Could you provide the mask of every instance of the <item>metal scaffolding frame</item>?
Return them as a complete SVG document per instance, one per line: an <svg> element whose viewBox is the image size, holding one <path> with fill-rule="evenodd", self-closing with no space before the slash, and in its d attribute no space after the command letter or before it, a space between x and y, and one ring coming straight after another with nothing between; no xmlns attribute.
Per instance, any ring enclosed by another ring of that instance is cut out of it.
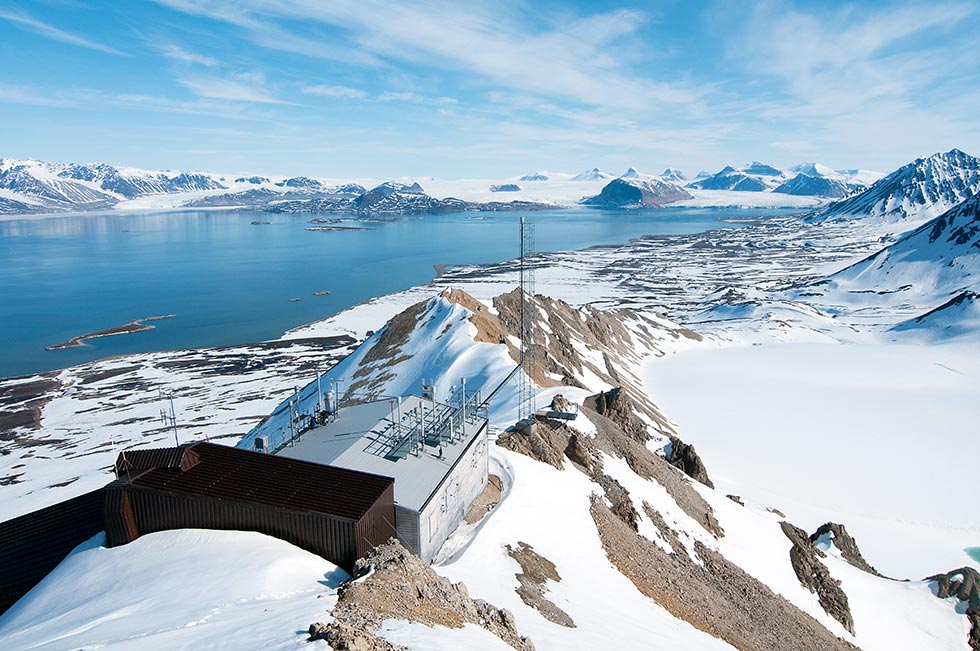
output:
<svg viewBox="0 0 980 651"><path fill-rule="evenodd" d="M535 290L535 276L534 269L528 258L533 254L535 247L535 233L534 225L526 222L525 217L520 217L520 233L519 284L520 288L519 323L521 346L520 365L524 372L520 378L519 395L519 419L523 420L532 417L536 411L534 378L535 367L534 324L537 318L534 300Z"/></svg>

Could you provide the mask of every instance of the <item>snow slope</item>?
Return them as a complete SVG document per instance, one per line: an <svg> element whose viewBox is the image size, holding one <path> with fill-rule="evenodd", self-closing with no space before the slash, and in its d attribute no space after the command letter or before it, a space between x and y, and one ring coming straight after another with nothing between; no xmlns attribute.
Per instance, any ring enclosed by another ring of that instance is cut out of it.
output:
<svg viewBox="0 0 980 651"><path fill-rule="evenodd" d="M7 651L23 650L56 651L85 648L130 651L169 649L308 649L304 628L314 621L323 621L325 611L336 602L336 587L348 576L343 570L319 557L280 540L259 533L201 530L181 530L148 534L125 546L105 549L103 533L81 545L47 577L0 618L0 646Z"/></svg>
<svg viewBox="0 0 980 651"><path fill-rule="evenodd" d="M980 195L963 202L936 218L911 231L889 246L861 261L797 291L796 295L824 304L854 306L891 304L906 312L921 314L943 304L964 291L980 292Z"/></svg>

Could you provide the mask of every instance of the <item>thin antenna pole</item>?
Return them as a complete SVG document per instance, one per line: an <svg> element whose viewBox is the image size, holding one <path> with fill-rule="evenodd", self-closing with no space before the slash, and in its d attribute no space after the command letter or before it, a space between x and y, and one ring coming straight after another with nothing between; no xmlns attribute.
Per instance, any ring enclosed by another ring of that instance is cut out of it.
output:
<svg viewBox="0 0 980 651"><path fill-rule="evenodd" d="M160 397L165 400L169 400L169 415L166 409L161 409L160 413L161 421L172 428L175 439L175 444L179 447L179 442L177 430L173 393L171 389L166 389L160 388L159 393Z"/></svg>

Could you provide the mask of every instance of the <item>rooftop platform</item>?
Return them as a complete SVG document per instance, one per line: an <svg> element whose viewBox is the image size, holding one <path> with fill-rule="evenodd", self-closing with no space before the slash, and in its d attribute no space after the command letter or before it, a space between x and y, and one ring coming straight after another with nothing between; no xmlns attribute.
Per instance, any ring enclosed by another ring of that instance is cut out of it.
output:
<svg viewBox="0 0 980 651"><path fill-rule="evenodd" d="M478 416L474 407L466 410L413 396L405 396L400 399L387 399L345 407L338 412L334 421L307 431L275 453L280 456L394 478L394 497L396 505L416 511L421 511L466 451L477 441L487 425L486 419Z"/></svg>

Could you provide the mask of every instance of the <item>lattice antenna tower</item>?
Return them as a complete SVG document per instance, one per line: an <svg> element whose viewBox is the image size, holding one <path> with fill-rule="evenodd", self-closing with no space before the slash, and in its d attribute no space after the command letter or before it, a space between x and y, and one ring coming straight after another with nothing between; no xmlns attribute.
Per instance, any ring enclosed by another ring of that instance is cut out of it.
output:
<svg viewBox="0 0 980 651"><path fill-rule="evenodd" d="M521 365L524 372L520 382L520 395L519 416L521 420L533 417L536 409L534 380L535 372L535 357L533 341L534 325L536 318L536 310L534 305L535 285L534 269L529 260L535 250L535 236L534 225L526 222L525 217L520 217L520 274L519 281L520 285L519 324L521 342Z"/></svg>

